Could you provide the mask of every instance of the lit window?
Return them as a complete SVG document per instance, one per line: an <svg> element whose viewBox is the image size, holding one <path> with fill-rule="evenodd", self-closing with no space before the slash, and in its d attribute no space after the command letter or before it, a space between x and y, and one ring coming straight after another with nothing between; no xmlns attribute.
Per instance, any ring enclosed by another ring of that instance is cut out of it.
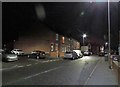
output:
<svg viewBox="0 0 120 87"><path fill-rule="evenodd" d="M58 41L58 39L59 35L57 33L56 35L56 41Z"/></svg>
<svg viewBox="0 0 120 87"><path fill-rule="evenodd" d="M58 43L56 43L56 47L55 50L58 51Z"/></svg>
<svg viewBox="0 0 120 87"><path fill-rule="evenodd" d="M63 36L62 39L62 43L64 43L65 38Z"/></svg>
<svg viewBox="0 0 120 87"><path fill-rule="evenodd" d="M54 51L54 43L52 43L51 42L50 51Z"/></svg>

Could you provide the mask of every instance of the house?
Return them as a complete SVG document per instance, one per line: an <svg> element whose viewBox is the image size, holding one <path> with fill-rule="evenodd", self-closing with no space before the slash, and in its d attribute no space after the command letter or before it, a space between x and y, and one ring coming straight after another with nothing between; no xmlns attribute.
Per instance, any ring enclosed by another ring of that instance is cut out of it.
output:
<svg viewBox="0 0 120 87"><path fill-rule="evenodd" d="M14 48L21 49L26 53L29 53L34 50L39 50L44 51L50 55L52 57L63 57L65 52L68 51L70 51L74 49L80 49L80 42L79 42L76 40L72 38L66 37L55 32L50 30L50 29L43 24L41 23L34 23L36 24L32 25L31 29L29 31L22 33L20 33L19 38L15 43L14 46Z"/></svg>

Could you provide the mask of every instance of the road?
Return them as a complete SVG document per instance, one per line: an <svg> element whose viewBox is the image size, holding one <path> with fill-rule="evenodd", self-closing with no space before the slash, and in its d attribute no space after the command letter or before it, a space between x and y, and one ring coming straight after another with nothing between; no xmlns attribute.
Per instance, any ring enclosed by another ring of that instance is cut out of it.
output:
<svg viewBox="0 0 120 87"><path fill-rule="evenodd" d="M95 67L100 60L101 58L97 56L84 56L83 58L72 60L59 58L51 59L29 59L25 57L20 58L20 60L15 62L10 62L4 63L3 61L2 81L2 85L84 85L87 79L92 72Z"/></svg>

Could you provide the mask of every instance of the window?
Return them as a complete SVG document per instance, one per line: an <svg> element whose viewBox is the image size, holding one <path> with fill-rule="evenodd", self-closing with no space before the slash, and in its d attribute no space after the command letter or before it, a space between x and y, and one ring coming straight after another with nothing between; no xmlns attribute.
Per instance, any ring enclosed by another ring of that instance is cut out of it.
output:
<svg viewBox="0 0 120 87"><path fill-rule="evenodd" d="M64 43L65 39L66 38L62 37L62 43Z"/></svg>
<svg viewBox="0 0 120 87"><path fill-rule="evenodd" d="M51 43L50 50L51 51L53 52L54 50L54 43Z"/></svg>
<svg viewBox="0 0 120 87"><path fill-rule="evenodd" d="M58 41L59 37L58 33L57 35L56 33L56 41Z"/></svg>
<svg viewBox="0 0 120 87"><path fill-rule="evenodd" d="M58 51L58 43L56 43L56 47L55 50Z"/></svg>

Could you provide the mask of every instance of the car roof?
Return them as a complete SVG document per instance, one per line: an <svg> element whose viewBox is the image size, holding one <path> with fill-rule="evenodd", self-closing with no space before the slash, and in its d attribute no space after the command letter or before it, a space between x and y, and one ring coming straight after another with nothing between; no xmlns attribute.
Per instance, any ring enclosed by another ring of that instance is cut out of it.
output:
<svg viewBox="0 0 120 87"><path fill-rule="evenodd" d="M21 49L12 49L15 50L23 50Z"/></svg>
<svg viewBox="0 0 120 87"><path fill-rule="evenodd" d="M37 51L42 52L39 50L34 50L32 51Z"/></svg>

